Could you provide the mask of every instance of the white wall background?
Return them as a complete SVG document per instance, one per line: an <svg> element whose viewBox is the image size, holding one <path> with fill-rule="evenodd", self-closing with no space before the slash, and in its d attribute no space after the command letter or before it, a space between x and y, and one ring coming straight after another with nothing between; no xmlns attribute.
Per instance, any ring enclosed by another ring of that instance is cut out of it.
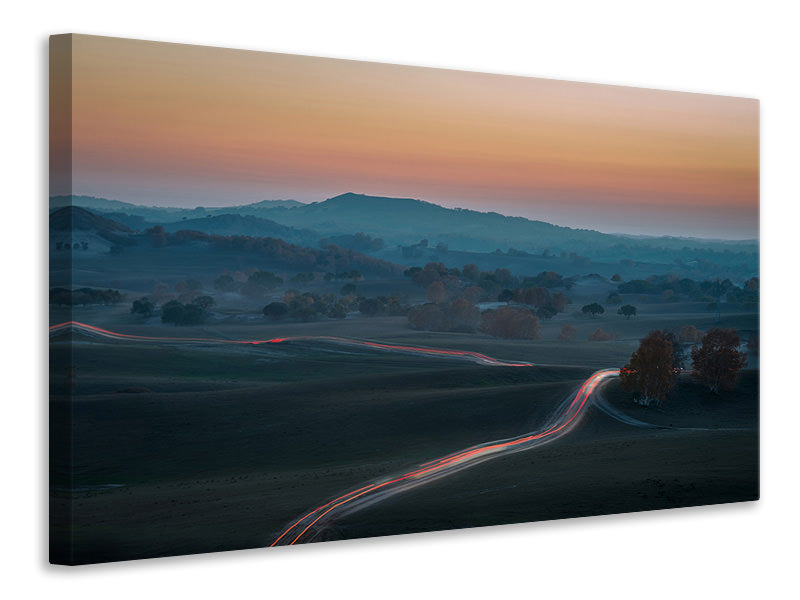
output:
<svg viewBox="0 0 800 600"><path fill-rule="evenodd" d="M542 2L354 2L140 1L129 3L105 2L10 2L3 7L2 161L4 210L3 277L9 291L3 295L3 351L2 496L1 583L4 597L116 598L169 597L213 598L255 596L412 597L597 596L663 598L788 596L797 587L796 446L797 392L785 387L793 371L788 339L795 336L795 312L777 304L797 297L796 268L790 243L795 242L800 92L797 81L797 19L787 2ZM64 31L254 49L754 97L762 100L763 379L762 400L762 500L756 503L552 522L264 551L260 550L68 569L46 564L46 311L46 298L47 35Z"/></svg>

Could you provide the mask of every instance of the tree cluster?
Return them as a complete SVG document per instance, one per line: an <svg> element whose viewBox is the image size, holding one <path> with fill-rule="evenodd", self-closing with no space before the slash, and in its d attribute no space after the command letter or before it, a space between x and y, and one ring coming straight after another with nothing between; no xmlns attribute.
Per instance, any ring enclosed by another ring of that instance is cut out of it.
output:
<svg viewBox="0 0 800 600"><path fill-rule="evenodd" d="M540 339L540 324L538 319L528 308L513 306L504 306L497 309L484 311L481 316L481 322L479 330L495 337L535 340Z"/></svg>
<svg viewBox="0 0 800 600"><path fill-rule="evenodd" d="M196 325L204 323L208 317L208 309L212 307L214 303L213 299L208 296L200 296L192 301L184 304L177 300L171 300L161 307L161 318L162 322L181 326Z"/></svg>
<svg viewBox="0 0 800 600"><path fill-rule="evenodd" d="M121 302L123 298L122 294L118 290L110 289L101 289L84 287L73 290L59 287L49 289L49 302L51 305L64 306L85 306L102 304L103 305L116 304Z"/></svg>
<svg viewBox="0 0 800 600"><path fill-rule="evenodd" d="M618 289L619 294L661 295L662 300L670 302L679 301L682 296L692 301L712 303L719 302L724 298L727 302L739 304L743 308L757 308L759 300L759 283L758 278L751 278L741 287L736 286L730 279L697 281L687 278L679 278L673 275L655 275L643 280L633 280L619 284Z"/></svg>
<svg viewBox="0 0 800 600"><path fill-rule="evenodd" d="M584 306L580 309L583 314L587 314L593 317L599 314L603 314L605 311L604 307L598 303L595 302Z"/></svg>
<svg viewBox="0 0 800 600"><path fill-rule="evenodd" d="M483 290L485 297L497 297L501 294L509 297L499 301L510 301L515 299L515 295L519 296L518 302L536 306L549 305L561 313L569 301L563 293L550 294L549 290L556 287L570 288L572 281L553 271L544 271L533 277L522 278L512 275L508 269L500 268L490 271L480 271L475 264L465 264L462 269L446 267L442 262L429 262L423 267L416 266L405 270L404 275L410 278L417 285L428 289L433 282L440 281L448 291L448 300L457 297L464 288L479 288ZM539 291L528 293L528 289L545 290L548 301L543 304L538 301L524 302L525 293L532 299L531 294L544 295Z"/></svg>
<svg viewBox="0 0 800 600"><path fill-rule="evenodd" d="M411 307L408 311L408 320L412 328L420 330L446 332L444 331L474 332L481 318L479 309L471 302L465 298L460 298L450 303L428 303Z"/></svg>
<svg viewBox="0 0 800 600"><path fill-rule="evenodd" d="M371 257L351 249L331 244L322 249L316 249L295 245L278 238L242 236L235 235L225 236L189 230L183 230L172 233L166 232L162 226L156 226L145 231L143 235L156 247L194 243L206 243L221 251L232 251L258 255L270 261L279 263L289 269L306 270L346 271L355 268L365 271L383 274L400 274L402 267L393 263Z"/></svg>
<svg viewBox="0 0 800 600"><path fill-rule="evenodd" d="M372 252L380 250L385 247L384 241L380 238L372 238L370 235L360 232L353 234L346 234L324 238L319 241L320 247L325 248L332 245L360 252Z"/></svg>
<svg viewBox="0 0 800 600"><path fill-rule="evenodd" d="M372 317L381 315L400 316L405 315L409 307L397 295L385 296L380 296L372 298L358 297L353 293L343 294L339 297L332 293L320 294L309 292L302 293L297 290L288 290L284 296L282 302L271 302L263 308L263 315L270 320L278 320L289 319L299 321L315 321L321 318L344 319L348 313L357 311L366 316Z"/></svg>

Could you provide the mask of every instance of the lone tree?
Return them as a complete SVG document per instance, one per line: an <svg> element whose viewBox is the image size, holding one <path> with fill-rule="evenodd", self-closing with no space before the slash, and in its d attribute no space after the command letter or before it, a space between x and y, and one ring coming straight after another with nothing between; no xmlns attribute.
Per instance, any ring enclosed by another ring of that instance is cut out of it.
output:
<svg viewBox="0 0 800 600"><path fill-rule="evenodd" d="M635 306L629 304L621 306L617 313L624 316L628 319L632 316L636 316L637 310Z"/></svg>
<svg viewBox="0 0 800 600"><path fill-rule="evenodd" d="M429 286L427 290L427 298L428 302L439 304L445 301L447 297L447 292L444 285L441 281L433 281Z"/></svg>
<svg viewBox="0 0 800 600"><path fill-rule="evenodd" d="M674 385L675 379L675 372L673 368L673 348L671 340L661 331L652 331L642 340L639 348L633 353L629 362L620 371L621 386L627 391L642 394L638 402L646 406L653 402L659 407L668 393Z"/></svg>
<svg viewBox="0 0 800 600"><path fill-rule="evenodd" d="M593 317L598 314L602 314L605 312L604 308L600 304L595 302L582 307L581 312L584 314L589 314Z"/></svg>
<svg viewBox="0 0 800 600"><path fill-rule="evenodd" d="M721 390L734 388L738 380L739 371L747 365L745 354L739 351L740 339L735 329L712 328L703 336L700 347L693 347L691 353L695 379L707 386L712 393L717 394Z"/></svg>
<svg viewBox="0 0 800 600"><path fill-rule="evenodd" d="M262 311L265 317L272 320L279 320L285 317L289 313L289 308L287 304L283 302L271 302L264 307Z"/></svg>
<svg viewBox="0 0 800 600"><path fill-rule="evenodd" d="M567 323L563 325L559 334L558 339L562 341L573 341L575 336L576 330L573 326Z"/></svg>
<svg viewBox="0 0 800 600"><path fill-rule="evenodd" d="M144 317L148 317L152 315L155 311L155 305L150 299L146 297L141 298L134 301L131 308L131 314L140 315Z"/></svg>

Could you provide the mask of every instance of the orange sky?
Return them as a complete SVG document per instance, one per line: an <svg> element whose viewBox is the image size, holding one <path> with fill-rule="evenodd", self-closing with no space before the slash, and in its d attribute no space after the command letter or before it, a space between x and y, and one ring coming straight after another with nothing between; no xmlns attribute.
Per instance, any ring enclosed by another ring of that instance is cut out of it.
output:
<svg viewBox="0 0 800 600"><path fill-rule="evenodd" d="M418 198L446 205L489 210L606 231L740 237L758 237L759 106L756 100L276 54L85 36L72 36L72 192L147 204L191 206L235 204L282 197L315 202L347 191ZM68 176L55 172L50 193L70 193ZM67 134L54 127L54 143Z"/></svg>

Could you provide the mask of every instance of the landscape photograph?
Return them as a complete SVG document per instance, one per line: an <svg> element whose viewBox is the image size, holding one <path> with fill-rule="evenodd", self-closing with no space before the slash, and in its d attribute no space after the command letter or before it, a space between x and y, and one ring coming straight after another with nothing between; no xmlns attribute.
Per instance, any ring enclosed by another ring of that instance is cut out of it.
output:
<svg viewBox="0 0 800 600"><path fill-rule="evenodd" d="M759 201L759 102L753 99L69 34L50 37L49 350L49 526L51 563L74 565L292 545L756 500L759 496L760 282Z"/></svg>

